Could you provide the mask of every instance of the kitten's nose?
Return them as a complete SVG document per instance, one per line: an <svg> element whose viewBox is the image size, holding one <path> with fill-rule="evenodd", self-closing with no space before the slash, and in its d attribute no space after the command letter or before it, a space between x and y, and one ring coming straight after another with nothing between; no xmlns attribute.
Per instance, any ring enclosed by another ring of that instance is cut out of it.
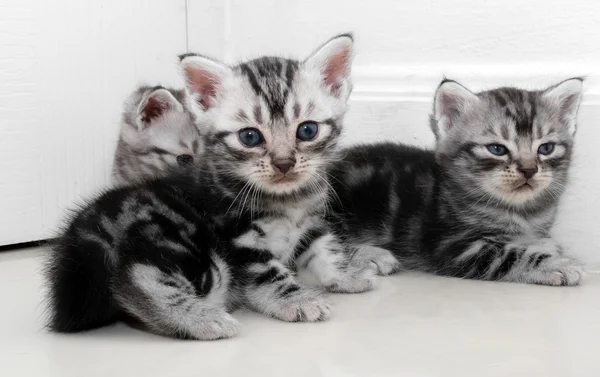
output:
<svg viewBox="0 0 600 377"><path fill-rule="evenodd" d="M279 160L273 160L272 163L273 166L282 173L285 174L295 165L296 161L295 159L281 159Z"/></svg>
<svg viewBox="0 0 600 377"><path fill-rule="evenodd" d="M178 164L183 167L190 165L193 161L193 157L191 155L187 154L182 154L184 155L178 155L176 159L177 159Z"/></svg>
<svg viewBox="0 0 600 377"><path fill-rule="evenodd" d="M524 168L526 167L519 167L518 169L523 175L526 179L530 179L531 178L536 174L538 170L537 166L531 168L530 167Z"/></svg>

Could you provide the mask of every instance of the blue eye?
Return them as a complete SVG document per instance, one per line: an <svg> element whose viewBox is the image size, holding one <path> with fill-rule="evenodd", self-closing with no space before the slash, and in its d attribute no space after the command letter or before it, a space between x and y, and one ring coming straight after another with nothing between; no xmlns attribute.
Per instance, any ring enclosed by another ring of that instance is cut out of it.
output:
<svg viewBox="0 0 600 377"><path fill-rule="evenodd" d="M549 142L551 143L545 143L540 145L538 149L538 153L544 155L548 155L552 153L553 152L555 147L555 143Z"/></svg>
<svg viewBox="0 0 600 377"><path fill-rule="evenodd" d="M497 156L502 156L507 154L508 152L507 148L505 146L498 144L491 144L486 146L489 152Z"/></svg>
<svg viewBox="0 0 600 377"><path fill-rule="evenodd" d="M310 141L314 139L317 135L318 131L318 126L316 123L312 122L306 122L299 125L297 131L297 138L302 141Z"/></svg>
<svg viewBox="0 0 600 377"><path fill-rule="evenodd" d="M263 139L261 133L257 129L251 128L245 128L247 129L239 130L238 134L240 141L245 145L249 147L253 147L259 145Z"/></svg>

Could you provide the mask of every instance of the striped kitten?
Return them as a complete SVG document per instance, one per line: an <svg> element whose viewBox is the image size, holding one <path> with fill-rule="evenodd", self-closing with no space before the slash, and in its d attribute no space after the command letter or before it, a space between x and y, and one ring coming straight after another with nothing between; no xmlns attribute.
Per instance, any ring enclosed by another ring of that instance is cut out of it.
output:
<svg viewBox="0 0 600 377"><path fill-rule="evenodd" d="M143 86L130 95L125 104L121 123L120 134L113 166L113 183L120 184L129 184L145 178L160 177L179 171L188 169L199 162L204 149L202 137L195 123L195 118L186 99L184 91L164 88L160 86L153 87Z"/></svg>
<svg viewBox="0 0 600 377"><path fill-rule="evenodd" d="M200 107L207 125L207 152L199 171L186 175L147 182L111 190L95 199L76 214L53 249L46 276L50 291L50 329L61 332L75 332L100 326L122 318L132 318L154 332L179 338L212 339L231 337L239 331L239 323L228 313L240 305L284 321L319 321L330 317L330 304L317 289L311 288L297 278L296 271L303 271L323 289L338 292L360 292L373 288L375 271L350 265L348 254L336 235L328 229L323 213L329 194L326 178L330 163L334 158L351 87L352 38L347 34L331 40L303 62L279 58L261 58L232 67L199 55L183 55L181 64L191 96Z"/></svg>
<svg viewBox="0 0 600 377"><path fill-rule="evenodd" d="M501 88L475 94L454 81L444 80L435 94L432 128L437 140L435 151L427 151L399 144L391 143L350 148L335 172L338 181L333 181L342 203L336 208L338 225L348 234L348 241L362 246L357 258L378 261L381 273L386 274L400 268L421 270L442 275L466 278L552 285L577 285L585 274L582 265L564 253L563 248L550 237L549 232L554 221L560 197L565 188L573 149L577 113L582 93L582 80L571 79L542 91L528 91L511 88Z"/></svg>

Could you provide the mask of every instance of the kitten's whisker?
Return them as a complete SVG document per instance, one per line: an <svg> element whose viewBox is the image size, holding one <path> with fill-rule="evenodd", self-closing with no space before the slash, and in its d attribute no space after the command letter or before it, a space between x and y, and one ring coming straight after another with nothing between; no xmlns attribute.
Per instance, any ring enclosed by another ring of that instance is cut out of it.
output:
<svg viewBox="0 0 600 377"><path fill-rule="evenodd" d="M227 215L236 202L236 201L240 196L246 189L250 182L246 182L242 188L236 196L229 207L225 213L225 215Z"/></svg>
<svg viewBox="0 0 600 377"><path fill-rule="evenodd" d="M338 194L331 184L328 179L317 172L316 171L315 176L315 177L319 179L321 182L325 184L326 188L325 188L330 195L326 195L333 197L333 198L338 204L342 205L342 202Z"/></svg>
<svg viewBox="0 0 600 377"><path fill-rule="evenodd" d="M249 187L248 190L246 190L243 196L243 199L240 200L240 205L238 213L238 219L241 219L243 212L244 214L245 209L246 201L254 183L252 182Z"/></svg>

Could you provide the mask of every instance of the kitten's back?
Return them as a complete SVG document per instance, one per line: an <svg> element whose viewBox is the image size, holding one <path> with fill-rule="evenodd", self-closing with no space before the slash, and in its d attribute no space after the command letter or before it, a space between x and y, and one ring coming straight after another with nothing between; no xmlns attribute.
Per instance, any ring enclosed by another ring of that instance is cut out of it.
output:
<svg viewBox="0 0 600 377"><path fill-rule="evenodd" d="M359 145L343 150L343 158L337 163L332 175L336 178L331 181L339 200L333 200L334 212L341 217L335 220L341 222L340 226L348 227L354 243L364 243L382 247L387 246L398 236L398 232L404 232L408 221L415 216L420 216L431 196L436 166L435 157L433 151L399 143L388 142L384 143ZM398 210L402 205L402 211Z"/></svg>

